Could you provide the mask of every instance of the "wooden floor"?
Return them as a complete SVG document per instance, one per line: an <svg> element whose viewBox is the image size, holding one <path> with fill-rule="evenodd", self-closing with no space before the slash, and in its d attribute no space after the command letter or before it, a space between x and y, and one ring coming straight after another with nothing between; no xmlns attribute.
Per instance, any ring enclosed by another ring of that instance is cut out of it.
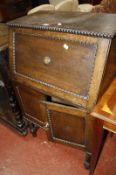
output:
<svg viewBox="0 0 116 175"><path fill-rule="evenodd" d="M83 151L73 148L60 144L53 143L48 141L46 135L44 131L40 129L36 138L33 138L31 134L25 137L20 136L8 128L0 124L0 175L89 175L89 171L84 169L83 164L84 159L85 155ZM116 175L116 134L112 137L108 136L108 137L103 150L99 161L96 169L94 175Z"/></svg>

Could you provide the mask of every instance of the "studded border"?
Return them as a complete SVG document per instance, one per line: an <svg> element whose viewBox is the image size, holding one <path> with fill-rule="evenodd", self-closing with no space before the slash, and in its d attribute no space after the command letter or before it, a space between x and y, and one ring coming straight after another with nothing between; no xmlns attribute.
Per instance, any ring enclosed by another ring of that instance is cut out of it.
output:
<svg viewBox="0 0 116 175"><path fill-rule="evenodd" d="M25 112L24 113L25 115L30 117L31 118L35 120L41 124L44 124L45 126L45 122L41 121L42 120L37 119L33 116ZM23 108L24 110L24 105L23 100L20 94L20 91L18 86L16 86L16 89L21 102Z"/></svg>
<svg viewBox="0 0 116 175"><path fill-rule="evenodd" d="M115 33L99 32L89 31L74 29L65 28L61 28L46 26L41 26L43 25L36 26L29 24L21 25L23 24L18 24L8 23L9 26L13 27L24 28L28 28L38 30L45 30L43 31L48 30L46 31L60 32L64 33L79 34L89 36L99 37L106 38L112 38L116 35Z"/></svg>
<svg viewBox="0 0 116 175"><path fill-rule="evenodd" d="M27 79L32 81L46 86L57 90L71 95L77 97L81 98L83 100L87 100L89 99L89 95L86 96L81 95L73 92L71 91L66 90L62 88L55 86L55 85L44 82L43 81L32 78L30 75L24 75L16 71L16 56L15 51L16 53L15 46L15 37L16 33L14 31L13 34L13 70L15 74ZM77 42L82 45L93 45L94 43L95 50L96 50L94 54L94 59L95 60L96 53L98 45L93 42L88 42L88 40L84 42L76 39L77 40L68 39L57 37L45 36L34 34L22 33L22 35L28 35L41 38L53 40L61 40L71 42ZM95 62L94 60L92 71L91 73L90 80L89 84L91 84L91 81L94 69L95 63ZM89 93L90 85L87 92L88 92L88 95Z"/></svg>
<svg viewBox="0 0 116 175"><path fill-rule="evenodd" d="M53 140L62 142L66 144L69 144L74 146L78 146L84 148L85 148L85 145L80 144L66 140L55 137L54 134L52 125L51 116L52 111L47 109L48 117L48 119L50 127L51 135L53 139Z"/></svg>

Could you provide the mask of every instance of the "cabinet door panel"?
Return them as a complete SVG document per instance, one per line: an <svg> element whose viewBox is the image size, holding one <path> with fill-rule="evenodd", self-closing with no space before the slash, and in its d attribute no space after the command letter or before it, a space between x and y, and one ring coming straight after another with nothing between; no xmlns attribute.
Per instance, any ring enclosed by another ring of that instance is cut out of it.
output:
<svg viewBox="0 0 116 175"><path fill-rule="evenodd" d="M48 111L48 115L50 127L51 136L53 140L64 143L69 144L73 146L79 146L84 148L85 138L85 117L86 113L83 111L76 109L73 107L68 107L64 105L54 104L55 103L51 103L47 104Z"/></svg>
<svg viewBox="0 0 116 175"><path fill-rule="evenodd" d="M44 96L44 95L33 90L27 87L19 85L15 85L16 91L20 102L23 109L25 115L27 119L28 119L35 122L40 125L43 126L45 125L47 121L46 117L47 115L45 105L44 106L41 102L41 100L46 100L46 96Z"/></svg>

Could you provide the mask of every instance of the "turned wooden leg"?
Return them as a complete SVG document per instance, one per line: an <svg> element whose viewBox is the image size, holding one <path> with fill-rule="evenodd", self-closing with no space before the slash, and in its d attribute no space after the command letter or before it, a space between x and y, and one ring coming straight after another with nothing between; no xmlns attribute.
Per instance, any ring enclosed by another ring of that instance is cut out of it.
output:
<svg viewBox="0 0 116 175"><path fill-rule="evenodd" d="M37 135L37 132L39 128L40 127L34 124L35 123L30 123L29 126L31 132L34 137L38 136Z"/></svg>
<svg viewBox="0 0 116 175"><path fill-rule="evenodd" d="M103 125L103 121L100 120L96 118L94 122L94 132L93 147L92 155L91 164L90 171L89 175L93 175L94 173L94 171L96 167L100 154L101 151L103 146L104 140L104 136Z"/></svg>
<svg viewBox="0 0 116 175"><path fill-rule="evenodd" d="M84 163L84 167L87 169L91 168L90 167L91 159L91 153L87 152L86 151L86 155Z"/></svg>
<svg viewBox="0 0 116 175"><path fill-rule="evenodd" d="M4 88L6 89L8 98L9 98L9 104L11 108L13 113L14 113L16 123L15 126L12 126L16 129L23 135L27 135L28 131L27 127L28 128L27 122L24 119L23 115L17 100L16 97L15 92L13 88L11 77L9 72L6 59L8 58L7 51L6 51L1 54L0 55L0 60L1 72L2 78L4 82L4 86L5 86ZM0 85L3 86L3 84Z"/></svg>

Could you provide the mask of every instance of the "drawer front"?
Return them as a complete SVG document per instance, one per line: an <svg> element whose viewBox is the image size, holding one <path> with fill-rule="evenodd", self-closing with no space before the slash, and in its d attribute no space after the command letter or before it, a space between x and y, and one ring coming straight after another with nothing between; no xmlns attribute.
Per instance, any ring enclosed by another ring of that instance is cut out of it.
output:
<svg viewBox="0 0 116 175"><path fill-rule="evenodd" d="M15 33L13 52L14 53L13 58L14 72L19 76L39 84L42 88L46 87L48 91L53 92L56 96L65 95L65 98L70 101L75 98L81 98L86 101L88 97L88 92L90 87L91 79L93 72L95 60L96 48L96 44L86 42L86 38L84 41L81 41L77 38L75 41L75 35L70 38L69 34L67 37L70 39L54 37L50 36L34 35ZM59 95L57 95L58 93L59 91ZM71 98L72 95L72 99Z"/></svg>
<svg viewBox="0 0 116 175"><path fill-rule="evenodd" d="M50 128L51 136L53 140L59 142L71 145L71 146L75 146L83 148L85 148L85 118L86 114L82 111L80 111L77 109L65 106L66 105L62 105L51 103L47 105L48 111L48 117Z"/></svg>
<svg viewBox="0 0 116 175"><path fill-rule="evenodd" d="M46 110L45 105L42 104L41 101L46 100L46 97L42 94L32 90L29 88L22 85L18 84L15 83L16 95L17 93L18 98L24 113L26 118L33 122L35 122L35 123L40 125L41 126L45 126L47 122L47 114Z"/></svg>

